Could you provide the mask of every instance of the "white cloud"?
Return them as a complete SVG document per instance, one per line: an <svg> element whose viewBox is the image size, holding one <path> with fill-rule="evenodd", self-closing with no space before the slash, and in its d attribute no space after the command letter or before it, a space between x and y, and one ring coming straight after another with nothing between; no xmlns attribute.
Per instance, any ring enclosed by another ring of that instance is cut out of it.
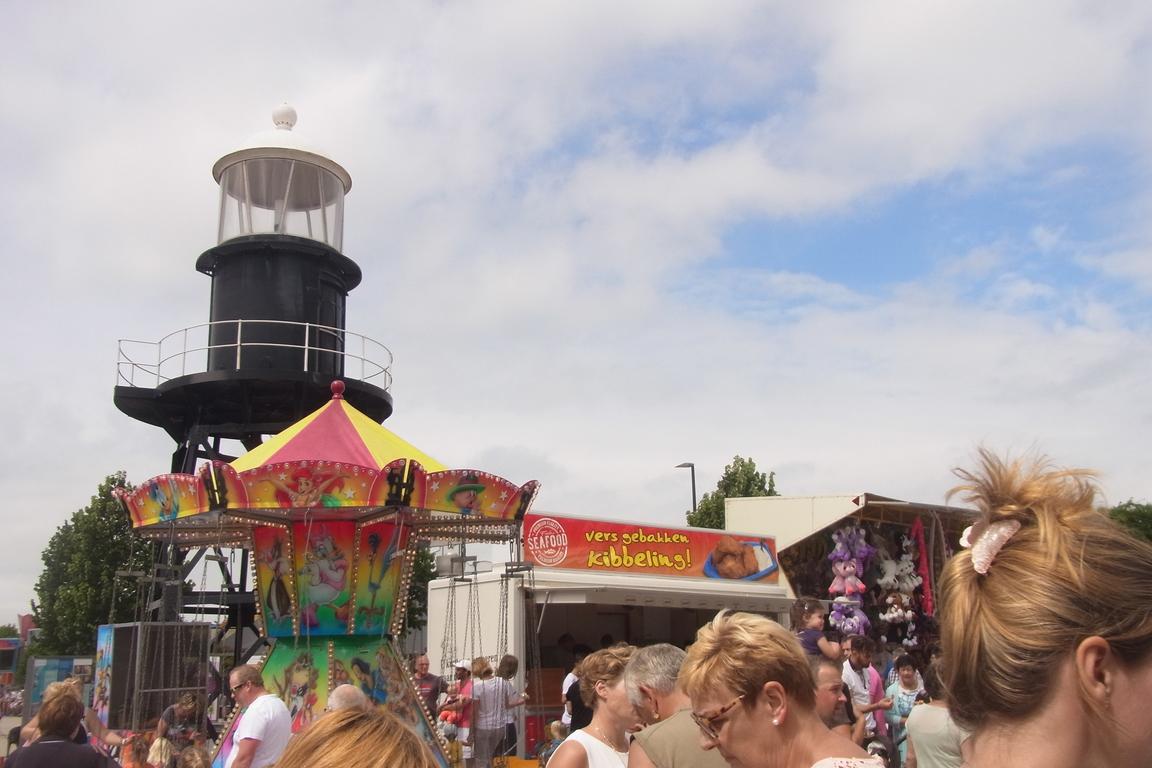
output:
<svg viewBox="0 0 1152 768"><path fill-rule="evenodd" d="M1085 255L1079 259L1082 264L1111 277L1130 282L1141 288L1145 293L1152 292L1152 251L1148 248L1135 248L1095 255Z"/></svg>
<svg viewBox="0 0 1152 768"><path fill-rule="evenodd" d="M1030 238L1033 244L1042 252L1049 252L1057 248L1062 243L1064 231L1063 227L1057 228L1053 228L1043 225L1035 225L1030 232Z"/></svg>
<svg viewBox="0 0 1152 768"><path fill-rule="evenodd" d="M1123 123L1125 95L1142 77L1139 61L1147 55L1141 43L1150 11L1139 3L1116 3L1090 9L1074 2L959 5L939 2L857 3L827 16L823 51L814 67L815 81L811 103L796 125L796 154L809 164L878 180L911 180L984 166L1010 167L1035 152L1077 139L1086 132L1111 132Z"/></svg>
<svg viewBox="0 0 1152 768"><path fill-rule="evenodd" d="M1007 309L1018 308L1026 308L1033 305L1039 300L1053 297L1056 293L1052 287L1018 275L1010 273L998 276L990 289L989 294L993 301Z"/></svg>
<svg viewBox="0 0 1152 768"><path fill-rule="evenodd" d="M1074 250L1096 271L1148 286L1146 217L1129 217L1125 248L1094 249L1064 223L1012 222L1010 235L974 233L952 261L925 254L891 254L925 263L913 279L875 285L851 249L839 255L845 269L728 262L725 239L731 225L767 215L812 228L909 184L977 177L976 194L1032 163L1068 176L1093 160L1050 160L1051 150L1096 141L1149 157L1134 125L1145 125L1147 4L881 4L455 3L205 6L178 10L156 3L57 11L30 6L11 16L11 44L0 52L0 136L14 149L0 199L5 265L12 268L10 363L0 374L6 393L0 491L19 515L0 575L0 612L24 608L50 531L86 501L104 475L123 466L136 481L167 470L172 446L165 436L118 413L110 403L116 338L152 338L207 318L209 279L193 271L195 256L214 244L216 189L208 173L214 160L266 124L271 106L289 99L301 113L298 128L347 166L355 179L347 210L346 250L366 271L349 300L349 328L380 339L396 352L393 429L450 464L475 464L544 483L541 509L678 523L688 504L688 478L673 465L694 460L702 493L737 452L775 469L783 492L873 491L934 502L978 441L997 447L1039 444L1061 460L1102 466L1117 498L1147 496L1142 447L1148 430L1149 339L1117 299L1096 285L1072 286L1022 268L1016 242L1025 241L1055 260Z"/></svg>
<svg viewBox="0 0 1152 768"><path fill-rule="evenodd" d="M1002 247L998 245L984 245L972 249L960 256L942 265L940 271L945 277L968 278L984 278L998 270L1004 262Z"/></svg>

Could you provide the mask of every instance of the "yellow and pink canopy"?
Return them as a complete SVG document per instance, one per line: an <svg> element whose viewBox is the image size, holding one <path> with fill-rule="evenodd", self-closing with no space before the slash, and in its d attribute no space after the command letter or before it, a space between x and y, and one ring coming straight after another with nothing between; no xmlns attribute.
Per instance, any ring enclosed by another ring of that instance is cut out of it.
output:
<svg viewBox="0 0 1152 768"><path fill-rule="evenodd" d="M221 543L219 533L265 521L281 522L312 517L322 510L325 519L362 519L402 508L453 513L477 518L519 520L528 511L539 484L534 481L518 486L503 478L474 469L451 469L366 416L342 399L343 382L334 382L331 401L232 463L216 461L202 465L196 475L168 474L153 478L120 497L137 528L169 531L173 523L186 543Z"/></svg>

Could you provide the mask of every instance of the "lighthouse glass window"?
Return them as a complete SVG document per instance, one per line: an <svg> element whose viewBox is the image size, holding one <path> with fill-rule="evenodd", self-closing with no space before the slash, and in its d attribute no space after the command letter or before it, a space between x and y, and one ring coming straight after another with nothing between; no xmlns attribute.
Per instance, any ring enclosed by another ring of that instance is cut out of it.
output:
<svg viewBox="0 0 1152 768"><path fill-rule="evenodd" d="M340 251L342 245L343 203L344 192L340 180L329 171L304 161L285 158L255 158L241 161L225 169L221 176L221 197L219 242L246 235L265 234L281 234L305 237L325 243Z"/></svg>

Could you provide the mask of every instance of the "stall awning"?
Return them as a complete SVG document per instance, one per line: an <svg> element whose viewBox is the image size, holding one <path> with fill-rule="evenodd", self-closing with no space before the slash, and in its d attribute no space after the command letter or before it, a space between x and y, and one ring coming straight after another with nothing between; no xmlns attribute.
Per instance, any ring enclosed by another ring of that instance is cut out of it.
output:
<svg viewBox="0 0 1152 768"><path fill-rule="evenodd" d="M782 585L752 585L742 587L733 582L704 579L687 579L671 577L648 577L624 574L615 576L602 573L568 571L535 568L531 588L536 604L591 604L719 610L724 608L765 613L787 612L793 602Z"/></svg>
<svg viewBox="0 0 1152 768"><path fill-rule="evenodd" d="M910 526L916 517L935 516L949 533L958 536L965 526L971 524L976 511L964 508L900 500L871 493L848 495L810 496L785 496L730 498L725 500L725 520L728 529L774 536L778 552L782 552L812 535L851 517L863 521L878 523L894 523Z"/></svg>

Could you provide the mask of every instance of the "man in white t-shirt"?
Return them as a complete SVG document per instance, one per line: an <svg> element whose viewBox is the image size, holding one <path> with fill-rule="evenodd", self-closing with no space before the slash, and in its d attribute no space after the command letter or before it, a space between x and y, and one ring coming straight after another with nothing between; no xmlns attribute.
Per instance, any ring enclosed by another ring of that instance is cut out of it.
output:
<svg viewBox="0 0 1152 768"><path fill-rule="evenodd" d="M229 675L229 687L236 704L243 709L238 725L233 733L233 746L224 768L266 768L276 763L285 749L291 736L291 717L285 704L281 699L265 690L259 669L251 665L242 665L232 669Z"/></svg>
<svg viewBox="0 0 1152 768"><path fill-rule="evenodd" d="M883 720L883 711L892 708L891 699L874 696L873 689L883 692L878 673L870 666L875 644L870 638L858 635L854 635L847 639L848 656L842 667L842 678L849 691L856 717L864 716L866 737L871 737L879 733L884 736L887 730L878 726L878 722Z"/></svg>

